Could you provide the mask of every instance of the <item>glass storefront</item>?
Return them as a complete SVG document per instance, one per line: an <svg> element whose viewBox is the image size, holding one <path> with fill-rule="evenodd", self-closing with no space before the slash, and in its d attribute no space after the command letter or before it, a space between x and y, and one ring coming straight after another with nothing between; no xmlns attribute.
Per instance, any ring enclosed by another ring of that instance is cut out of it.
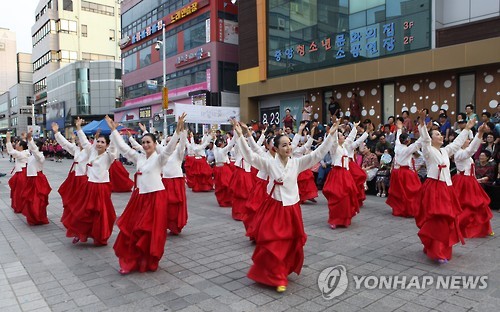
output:
<svg viewBox="0 0 500 312"><path fill-rule="evenodd" d="M271 77L335 66L431 48L430 20L431 16L431 0L371 0L367 1L351 0L269 0L268 8L268 76Z"/></svg>

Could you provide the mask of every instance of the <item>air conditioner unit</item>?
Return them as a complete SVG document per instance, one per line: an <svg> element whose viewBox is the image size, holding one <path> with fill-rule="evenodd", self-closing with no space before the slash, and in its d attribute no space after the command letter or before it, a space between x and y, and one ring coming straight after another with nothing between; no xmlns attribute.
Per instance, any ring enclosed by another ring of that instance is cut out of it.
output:
<svg viewBox="0 0 500 312"><path fill-rule="evenodd" d="M278 28L281 29L285 29L285 19L281 18L278 18Z"/></svg>

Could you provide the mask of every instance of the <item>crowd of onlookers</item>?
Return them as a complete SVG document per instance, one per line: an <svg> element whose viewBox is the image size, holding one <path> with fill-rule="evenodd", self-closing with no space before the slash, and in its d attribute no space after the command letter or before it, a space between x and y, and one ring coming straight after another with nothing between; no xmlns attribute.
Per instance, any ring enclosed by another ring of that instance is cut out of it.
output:
<svg viewBox="0 0 500 312"><path fill-rule="evenodd" d="M373 193L384 198L390 185L390 177L394 156L394 152L397 130L395 121L400 120L404 125L402 132L407 134L414 142L419 139L418 126L420 116L415 117L408 111L404 111L400 117L390 116L385 123L377 125L370 119L364 119L359 126L358 137L366 130L370 128L375 130L370 133L365 141L358 148L355 161L366 171L368 178L366 188L370 188ZM475 174L478 182L485 186L500 185L500 105L498 105L495 112L484 111L478 115L474 113L474 105L466 105L465 112L454 115L449 115L446 110L440 110L438 118L432 119L427 109L426 122L430 128L439 130L444 137L444 145L451 144L465 127L468 120L475 118L477 123L470 136L471 141L479 126L486 122L488 129L482 138L482 143L474 155L475 167ZM261 135L271 136L281 132L293 138L296 133L296 121L288 109L282 121L283 129L273 125L263 133L264 126L255 121L249 125L259 130L254 132L256 140ZM310 128L315 127L313 149L322 143L324 135L328 130L329 125L322 124L314 119L307 119L310 104L306 101L301 119L307 121L308 126L301 135L307 136ZM328 173L331 168L331 158L328 153L319 164L313 168L315 172L318 188L321 189ZM425 160L420 151L416 151L413 156L415 169L422 181L426 178L427 173ZM339 129L347 136L354 125L352 117L339 117L342 125ZM338 108L330 111L330 115L340 116ZM456 168L451 158L451 170L452 174L456 173Z"/></svg>

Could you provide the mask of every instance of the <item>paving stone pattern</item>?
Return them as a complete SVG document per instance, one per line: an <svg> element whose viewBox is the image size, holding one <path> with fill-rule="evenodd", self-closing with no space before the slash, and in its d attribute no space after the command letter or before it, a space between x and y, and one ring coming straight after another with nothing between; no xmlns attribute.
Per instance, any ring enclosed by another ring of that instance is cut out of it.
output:
<svg viewBox="0 0 500 312"><path fill-rule="evenodd" d="M65 230L60 221L62 206L57 189L66 176L72 161L64 159L62 163L47 161L44 170L52 187L48 212L50 224L41 226L27 226L24 216L15 214L10 207L8 176L0 178L0 311L9 311L194 311L404 311L497 311L500 304L500 241L497 236L480 239L469 239L465 246L455 246L453 260L446 265L439 265L427 259L422 250L414 220L394 217L382 198L368 196L364 207L348 229L331 230L326 223L328 214L325 198L321 194L316 204L310 203L303 205L303 220L308 238L305 248L305 261L301 276L291 275L288 290L283 294L277 294L273 288L257 284L246 277L254 246L244 235L243 223L232 220L230 208L218 208L214 193L187 193L189 212L188 224L180 236L168 236L164 255L157 272L121 276L118 272L118 262L112 248L118 232L116 226L108 246L94 247L91 243L72 245L71 239L65 237ZM352 275L392 275L407 276L488 275L488 287L483 290L437 290L433 287L424 289L355 289ZM322 269L340 264L347 268L350 285L344 294L331 300L324 300L316 282ZM131 193L111 195L117 214L121 215ZM5 158L0 158L0 172L8 173L14 165ZM500 234L498 213L494 212L493 229ZM135 168L127 166L128 171L133 172Z"/></svg>

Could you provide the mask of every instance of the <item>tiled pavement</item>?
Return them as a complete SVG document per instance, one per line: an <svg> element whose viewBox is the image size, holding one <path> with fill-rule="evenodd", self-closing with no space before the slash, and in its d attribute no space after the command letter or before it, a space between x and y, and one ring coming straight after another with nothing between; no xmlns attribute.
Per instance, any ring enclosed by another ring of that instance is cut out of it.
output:
<svg viewBox="0 0 500 312"><path fill-rule="evenodd" d="M22 216L14 214L10 206L8 176L0 178L0 307L1 311L216 311L393 311L497 311L500 304L500 240L496 237L467 240L467 245L454 247L454 259L444 266L433 263L426 258L416 234L417 230L413 220L393 217L381 198L368 196L364 207L348 229L330 230L326 223L327 211L325 198L321 194L317 204L303 204L303 216L308 239L305 249L305 261L301 276L291 275L288 290L283 294L276 293L274 289L257 284L247 278L246 273L250 265L253 246L244 235L243 225L231 219L231 210L218 207L213 193L188 193L189 216L188 225L180 236L168 238L164 256L157 272L122 276L117 273L118 263L112 249L117 233L116 227L107 247L95 247L91 244L72 245L59 220L61 215L61 200L56 190L67 174L71 161L65 160L61 163L47 162L44 170L53 188L48 213L51 224L42 226L29 227ZM436 290L434 286L423 289L355 289L352 275L446 276L453 275L488 275L488 288L481 290ZM347 268L349 279L348 291L333 300L324 300L318 288L317 279L322 269L340 264ZM112 194L117 214L121 214L131 194ZM13 164L0 157L0 172L9 173ZM497 217L493 222L494 230L500 234L499 222Z"/></svg>

